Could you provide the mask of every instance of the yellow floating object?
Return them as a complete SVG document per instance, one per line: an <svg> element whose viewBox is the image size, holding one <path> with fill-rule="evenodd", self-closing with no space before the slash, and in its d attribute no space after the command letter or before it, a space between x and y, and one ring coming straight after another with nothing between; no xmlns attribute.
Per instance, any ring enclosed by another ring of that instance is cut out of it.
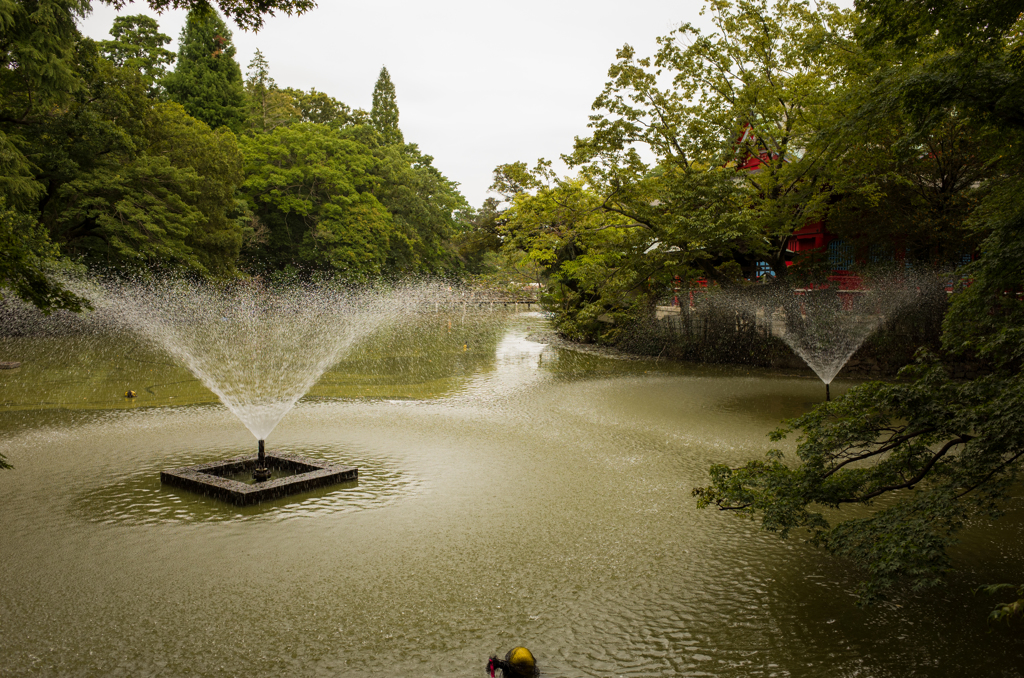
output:
<svg viewBox="0 0 1024 678"><path fill-rule="evenodd" d="M506 656L506 660L512 669L515 675L524 677L536 675L536 662L534 657L528 649L520 646L512 649Z"/></svg>

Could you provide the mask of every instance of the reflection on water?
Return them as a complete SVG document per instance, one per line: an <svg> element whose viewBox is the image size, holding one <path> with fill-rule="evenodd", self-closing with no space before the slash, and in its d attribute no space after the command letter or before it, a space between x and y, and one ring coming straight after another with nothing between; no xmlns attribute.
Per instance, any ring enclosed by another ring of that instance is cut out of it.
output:
<svg viewBox="0 0 1024 678"><path fill-rule="evenodd" d="M978 584L1019 580L1024 554L1024 508L1017 503L999 525L969 530L954 557L963 568L946 589L923 596L899 593L885 605L864 610L853 604L856 573L794 538L784 542L729 514L695 510L690 493L714 462L741 463L769 447L764 434L820 399L820 382L755 371L616 361L565 352L524 340L542 317L495 317L446 320L424 316L422 328L392 328L337 365L274 431L270 448L360 467L359 482L240 508L159 484L158 470L256 452L254 439L231 414L185 381L177 367L132 361L142 354L101 346L94 355L76 342L8 340L3 350L31 353L19 376L0 373L0 450L17 468L0 473L0 606L2 675L478 676L488 656L525 643L549 676L1019 676L1024 643L1017 629L987 628L983 621L991 602L970 593ZM137 404L118 400L118 391L141 383L161 385ZM167 407L170 392L187 404Z"/></svg>

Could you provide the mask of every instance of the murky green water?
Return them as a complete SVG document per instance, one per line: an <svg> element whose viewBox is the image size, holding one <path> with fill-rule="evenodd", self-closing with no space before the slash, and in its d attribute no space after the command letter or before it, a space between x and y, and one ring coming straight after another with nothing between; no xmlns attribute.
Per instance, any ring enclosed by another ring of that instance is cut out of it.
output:
<svg viewBox="0 0 1024 678"><path fill-rule="evenodd" d="M159 485L158 470L256 451L250 433L183 369L129 340L98 336L0 340L0 360L20 360L20 370L0 372L0 450L17 469L0 473L0 675L193 676L481 676L488 656L520 643L532 648L547 676L1022 676L1024 633L984 624L991 601L970 593L980 583L1022 580L1024 509L1017 501L1005 522L974 527L955 556L962 569L942 591L861 610L854 605L855 572L793 539L783 543L733 515L695 510L690 490L705 481L709 463L744 461L767 448L766 432L822 397L821 383L802 376L614 361L555 350L524 339L543 319L520 317L431 318L375 336L324 378L269 437L269 447L360 466L359 482L253 507L237 508Z"/></svg>

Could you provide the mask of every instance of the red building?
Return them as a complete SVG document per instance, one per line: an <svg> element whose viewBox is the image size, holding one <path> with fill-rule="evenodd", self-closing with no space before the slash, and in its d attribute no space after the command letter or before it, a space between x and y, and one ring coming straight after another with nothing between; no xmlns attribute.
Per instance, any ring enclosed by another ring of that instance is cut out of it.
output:
<svg viewBox="0 0 1024 678"><path fill-rule="evenodd" d="M895 244L892 248L876 251L877 246L869 248L860 247L829 232L823 220L804 225L791 234L786 243L787 267L814 258L828 266L827 282L816 285L809 285L807 289L838 286L839 290L854 293L863 288L863 280L855 271L859 264L891 262L901 267L906 265L907 248ZM733 168L753 173L759 172L772 157L768 151L756 146L753 129L748 123L736 143L737 149L746 154L744 161L728 164ZM765 261L747 263L750 268L744 270L751 280L776 275ZM965 254L957 265L967 263L973 259L973 255ZM703 288L708 286L708 280L696 280L696 287ZM679 295L681 281L677 281L675 287L677 300ZM952 281L948 289L952 291Z"/></svg>
<svg viewBox="0 0 1024 678"><path fill-rule="evenodd" d="M791 254L786 266L792 266L801 256L806 257L816 254L824 256L829 265L830 272L828 278L829 283L838 285L840 290L857 290L863 286L860 276L852 272L857 260L853 246L829 232L822 220L806 225L793 233L789 238L786 251Z"/></svg>

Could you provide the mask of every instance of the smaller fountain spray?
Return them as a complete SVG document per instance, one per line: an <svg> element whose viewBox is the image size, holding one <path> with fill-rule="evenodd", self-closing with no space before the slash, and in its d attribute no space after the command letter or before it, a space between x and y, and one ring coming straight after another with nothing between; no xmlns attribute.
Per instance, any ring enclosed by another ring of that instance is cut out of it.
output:
<svg viewBox="0 0 1024 678"><path fill-rule="evenodd" d="M883 322L909 305L918 297L921 281L908 279L905 275L863 279L852 289L841 289L834 283L824 287L789 296L785 312L787 319L785 332L781 337L815 372L825 385L827 403L831 400L830 383L862 344Z"/></svg>
<svg viewBox="0 0 1024 678"><path fill-rule="evenodd" d="M817 375L825 385L826 401L830 401L830 383L866 339L888 318L916 300L925 281L902 274L859 279L851 289L841 289L837 283L829 281L796 289L780 284L767 289L740 290L725 301L730 307L764 317L771 323L772 333L782 339Z"/></svg>

